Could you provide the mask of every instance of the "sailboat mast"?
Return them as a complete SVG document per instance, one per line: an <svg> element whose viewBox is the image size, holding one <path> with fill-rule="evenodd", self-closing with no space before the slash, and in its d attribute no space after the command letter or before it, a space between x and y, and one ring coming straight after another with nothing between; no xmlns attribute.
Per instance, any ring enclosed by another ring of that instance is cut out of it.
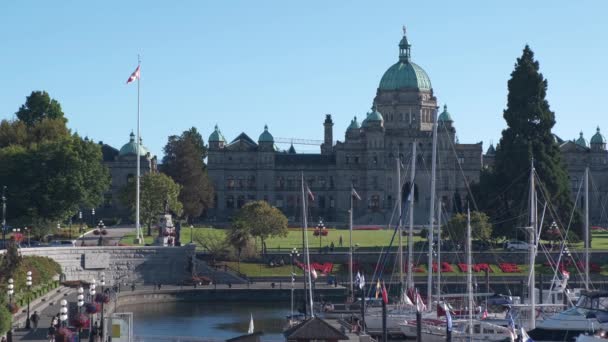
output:
<svg viewBox="0 0 608 342"><path fill-rule="evenodd" d="M528 287L529 289L530 313L528 329L535 329L535 318L536 313L535 304L536 299L535 296L535 271L534 267L535 261L536 237L536 204L535 181L535 174L534 161L533 158L531 162L530 185L530 249L529 264L530 274L529 278L530 282Z"/></svg>
<svg viewBox="0 0 608 342"><path fill-rule="evenodd" d="M466 243L467 265L467 279L468 309L468 334L471 336L473 333L473 296L472 273L472 263L471 236L470 212L470 208L467 207L467 224Z"/></svg>
<svg viewBox="0 0 608 342"><path fill-rule="evenodd" d="M352 242L353 220L353 186L351 185L350 199L349 222L349 282L351 298L354 302L354 295L353 274L353 249Z"/></svg>
<svg viewBox="0 0 608 342"><path fill-rule="evenodd" d="M309 290L310 317L314 319L313 298L311 273L311 269L309 249L308 242L308 234L305 234L305 243L306 263L308 271L306 277L308 278ZM307 230L307 225L306 194L304 186L304 178L302 172L301 177L302 201L304 229Z"/></svg>
<svg viewBox="0 0 608 342"><path fill-rule="evenodd" d="M414 288L413 271L413 247L414 243L413 238L414 212L415 184L414 186L416 167L416 152L417 142L415 139L412 144L412 163L410 180L409 199L409 224L408 239L407 280L407 288L410 289Z"/></svg>
<svg viewBox="0 0 608 342"><path fill-rule="evenodd" d="M585 169L585 229L584 233L585 253L585 289L589 291L589 260L590 236L589 211L589 169L587 166Z"/></svg>
<svg viewBox="0 0 608 342"><path fill-rule="evenodd" d="M427 266L428 264L427 277L427 303L429 308L431 308L432 298L432 275L433 271L432 267L433 253L434 220L435 193L436 181L436 160L437 138L437 109L434 113L433 136L432 141L432 164L431 173L430 196L429 221L428 236L428 259Z"/></svg>
<svg viewBox="0 0 608 342"><path fill-rule="evenodd" d="M402 195L401 174L401 170L400 156L398 152L396 160L396 170L397 188L397 192L396 196L398 209L397 208L398 225L397 229L399 237L398 238L399 245L398 248L399 272L400 289L403 293L404 277L403 249L402 219Z"/></svg>
<svg viewBox="0 0 608 342"><path fill-rule="evenodd" d="M441 215L442 203L440 199L437 205L437 216L436 214L437 220L437 266L438 264L437 273L437 278L436 282L437 292L437 301L440 302L441 292Z"/></svg>

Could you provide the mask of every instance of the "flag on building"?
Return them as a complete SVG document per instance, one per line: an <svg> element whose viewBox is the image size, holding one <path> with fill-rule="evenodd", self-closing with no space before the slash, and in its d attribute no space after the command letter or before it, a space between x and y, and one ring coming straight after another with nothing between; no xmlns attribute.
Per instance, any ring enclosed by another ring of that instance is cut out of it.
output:
<svg viewBox="0 0 608 342"><path fill-rule="evenodd" d="M359 285L359 288L362 289L364 288L365 284L365 278L363 274L362 273L361 278Z"/></svg>
<svg viewBox="0 0 608 342"><path fill-rule="evenodd" d="M351 195L357 199L357 200L361 200L361 198L357 192L356 191L354 187L352 187L351 190Z"/></svg>
<svg viewBox="0 0 608 342"><path fill-rule="evenodd" d="M316 200L315 199L314 195L308 186L307 184L306 186L306 192L309 197L310 200L312 201Z"/></svg>
<svg viewBox="0 0 608 342"><path fill-rule="evenodd" d="M563 278L568 279L569 279L570 274L567 270L563 269L565 270L562 270L562 274Z"/></svg>
<svg viewBox="0 0 608 342"><path fill-rule="evenodd" d="M315 280L316 280L318 276L316 271L315 269L311 267L311 271L310 271L312 279Z"/></svg>
<svg viewBox="0 0 608 342"><path fill-rule="evenodd" d="M136 80L139 80L140 78L140 66L138 65L135 71L131 74L126 83L128 84Z"/></svg>
<svg viewBox="0 0 608 342"><path fill-rule="evenodd" d="M375 299L378 299L381 291L381 285L379 280L378 278L376 286Z"/></svg>

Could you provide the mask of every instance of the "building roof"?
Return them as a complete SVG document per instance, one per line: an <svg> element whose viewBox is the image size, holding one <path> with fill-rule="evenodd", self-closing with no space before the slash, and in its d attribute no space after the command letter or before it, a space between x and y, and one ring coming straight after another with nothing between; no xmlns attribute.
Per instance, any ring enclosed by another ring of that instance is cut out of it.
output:
<svg viewBox="0 0 608 342"><path fill-rule="evenodd" d="M135 136L133 132L131 132L129 142L122 146L119 152L120 157L121 156L130 155L137 155L137 148L138 144L135 143ZM139 155L141 156L145 156L149 153L148 151L143 145L141 137L140 136L139 151Z"/></svg>
<svg viewBox="0 0 608 342"><path fill-rule="evenodd" d="M366 117L362 124L364 127L368 125L373 122L378 122L382 123L384 120L382 114L378 112L374 105L371 112L368 112Z"/></svg>
<svg viewBox="0 0 608 342"><path fill-rule="evenodd" d="M354 116L354 119L351 120L350 124L347 129L348 130L354 129L357 130L360 128L360 124L358 123L357 118L358 117Z"/></svg>
<svg viewBox="0 0 608 342"><path fill-rule="evenodd" d="M119 151L115 148L100 141L99 144L101 145L101 149L104 163L105 162L112 161L114 161L117 156L119 155Z"/></svg>
<svg viewBox="0 0 608 342"><path fill-rule="evenodd" d="M226 141L223 135L219 129L217 123L215 126L214 132L211 133L208 140L210 142L224 142Z"/></svg>
<svg viewBox="0 0 608 342"><path fill-rule="evenodd" d="M438 121L449 122L453 122L453 121L450 114L447 110L447 106L448 105L444 104L444 108L442 113L439 115L438 120Z"/></svg>
<svg viewBox="0 0 608 342"><path fill-rule="evenodd" d="M264 127L264 131L259 137L258 141L259 143L264 142L268 142L273 143L274 141L274 140L273 136L269 133L267 124Z"/></svg>
<svg viewBox="0 0 608 342"><path fill-rule="evenodd" d="M411 61L410 50L411 45L408 43L405 31L403 37L401 40L399 46L399 61L387 70L382 77L379 86L379 90L396 90L404 88L410 88L422 90L431 90L432 88L430 79L425 71L419 66Z"/></svg>
<svg viewBox="0 0 608 342"><path fill-rule="evenodd" d="M491 143L487 150L486 154L489 155L494 155L496 152L494 145Z"/></svg>
<svg viewBox="0 0 608 342"><path fill-rule="evenodd" d="M315 317L306 320L288 329L283 333L287 340L348 340L349 338L343 333L322 319Z"/></svg>
<svg viewBox="0 0 608 342"><path fill-rule="evenodd" d="M289 150L288 148L288 153L291 154L296 154L296 151L293 145L293 142L290 146Z"/></svg>
<svg viewBox="0 0 608 342"><path fill-rule="evenodd" d="M599 125L596 130L596 134L594 134L590 141L591 144L605 144L606 142L606 140L604 136L600 133L600 130Z"/></svg>

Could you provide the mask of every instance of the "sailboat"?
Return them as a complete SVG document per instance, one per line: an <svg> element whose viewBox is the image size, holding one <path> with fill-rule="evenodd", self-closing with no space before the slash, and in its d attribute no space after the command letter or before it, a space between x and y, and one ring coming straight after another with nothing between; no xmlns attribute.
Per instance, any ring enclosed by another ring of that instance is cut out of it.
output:
<svg viewBox="0 0 608 342"><path fill-rule="evenodd" d="M254 332L254 323L253 319L252 314L249 315L251 315L249 324L248 331L247 333L249 334L253 334Z"/></svg>

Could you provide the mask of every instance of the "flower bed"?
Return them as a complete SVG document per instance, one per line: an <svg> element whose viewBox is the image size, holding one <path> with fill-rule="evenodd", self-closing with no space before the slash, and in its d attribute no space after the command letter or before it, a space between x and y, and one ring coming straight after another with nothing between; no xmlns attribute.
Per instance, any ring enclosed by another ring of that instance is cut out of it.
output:
<svg viewBox="0 0 608 342"><path fill-rule="evenodd" d="M502 272L505 273L517 273L521 272L517 264L511 263L499 263L498 265Z"/></svg>
<svg viewBox="0 0 608 342"><path fill-rule="evenodd" d="M452 266L448 263L446 262L442 262L441 265L441 272L446 273L450 272L454 272L454 270ZM433 263L433 272L437 273L438 269L437 263Z"/></svg>

